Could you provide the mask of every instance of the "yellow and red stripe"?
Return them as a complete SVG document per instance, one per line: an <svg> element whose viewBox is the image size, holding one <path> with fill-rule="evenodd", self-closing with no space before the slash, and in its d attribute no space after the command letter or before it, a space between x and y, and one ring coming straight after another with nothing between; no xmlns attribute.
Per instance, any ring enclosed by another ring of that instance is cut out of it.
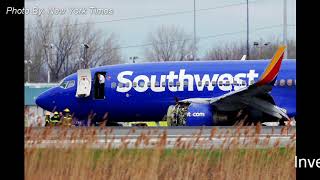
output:
<svg viewBox="0 0 320 180"><path fill-rule="evenodd" d="M283 59L284 54L286 47L281 45L273 57L270 63L262 75L260 79L257 83L257 85L262 85L270 83L276 78L280 69L281 63Z"/></svg>

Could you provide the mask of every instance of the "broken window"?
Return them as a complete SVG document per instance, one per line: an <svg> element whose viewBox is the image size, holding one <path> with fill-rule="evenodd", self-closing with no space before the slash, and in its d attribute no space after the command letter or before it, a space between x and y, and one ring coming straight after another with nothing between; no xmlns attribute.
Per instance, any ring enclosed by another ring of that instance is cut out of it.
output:
<svg viewBox="0 0 320 180"><path fill-rule="evenodd" d="M94 98L97 99L104 99L105 97L105 84L106 76L106 72L97 72L96 74L95 72L94 81Z"/></svg>
<svg viewBox="0 0 320 180"><path fill-rule="evenodd" d="M137 87L137 82L133 82L133 86L134 88Z"/></svg>

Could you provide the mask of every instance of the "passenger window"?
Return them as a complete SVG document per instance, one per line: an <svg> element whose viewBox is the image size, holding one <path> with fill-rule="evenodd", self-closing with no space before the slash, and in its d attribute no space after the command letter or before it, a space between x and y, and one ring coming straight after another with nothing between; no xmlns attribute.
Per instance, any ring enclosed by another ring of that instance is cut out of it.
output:
<svg viewBox="0 0 320 180"><path fill-rule="evenodd" d="M119 88L122 88L124 86L122 85L124 84L120 83L118 84Z"/></svg>
<svg viewBox="0 0 320 180"><path fill-rule="evenodd" d="M155 85L157 86L155 87L159 87L159 82L157 80Z"/></svg>
<svg viewBox="0 0 320 180"><path fill-rule="evenodd" d="M140 87L144 87L145 83L146 82L140 82L139 85Z"/></svg>
<svg viewBox="0 0 320 180"><path fill-rule="evenodd" d="M213 80L212 85L215 86L216 84L215 80L214 82Z"/></svg>
<svg viewBox="0 0 320 180"><path fill-rule="evenodd" d="M166 82L162 82L162 87L165 87L166 86Z"/></svg>
<svg viewBox="0 0 320 180"><path fill-rule="evenodd" d="M137 82L133 82L133 87L137 87Z"/></svg>
<svg viewBox="0 0 320 180"><path fill-rule="evenodd" d="M282 79L280 81L280 86L284 86L285 85L285 81L286 80Z"/></svg>
<svg viewBox="0 0 320 180"><path fill-rule="evenodd" d="M111 88L116 88L117 84L116 86L116 82L114 82L111 84Z"/></svg>
<svg viewBox="0 0 320 180"><path fill-rule="evenodd" d="M228 86L230 85L230 82L228 81L226 81L225 85Z"/></svg>
<svg viewBox="0 0 320 180"><path fill-rule="evenodd" d="M184 81L184 86L187 87L188 85L188 81Z"/></svg>
<svg viewBox="0 0 320 180"><path fill-rule="evenodd" d="M198 83L198 86L201 86L202 84L202 82L200 80Z"/></svg>
<svg viewBox="0 0 320 180"><path fill-rule="evenodd" d="M129 81L127 84L126 82L126 84L127 89L130 85Z"/></svg>
<svg viewBox="0 0 320 180"><path fill-rule="evenodd" d="M293 82L292 83L292 79L288 79L287 81L287 85L290 86L292 86Z"/></svg>
<svg viewBox="0 0 320 180"><path fill-rule="evenodd" d="M147 85L149 87L151 87L151 82L148 82Z"/></svg>
<svg viewBox="0 0 320 180"><path fill-rule="evenodd" d="M169 82L169 86L172 87L173 86L173 82Z"/></svg>
<svg viewBox="0 0 320 180"><path fill-rule="evenodd" d="M180 86L180 82L176 82L176 86L179 87Z"/></svg>

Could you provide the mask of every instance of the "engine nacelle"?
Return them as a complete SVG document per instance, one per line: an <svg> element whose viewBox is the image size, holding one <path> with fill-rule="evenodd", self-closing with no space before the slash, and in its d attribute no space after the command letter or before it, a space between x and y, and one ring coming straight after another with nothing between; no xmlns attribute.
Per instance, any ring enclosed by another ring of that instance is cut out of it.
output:
<svg viewBox="0 0 320 180"><path fill-rule="evenodd" d="M215 125L214 114L214 108L212 105L208 104L201 104L191 103L188 107L188 109L186 119L186 126L210 126Z"/></svg>
<svg viewBox="0 0 320 180"><path fill-rule="evenodd" d="M190 104L178 104L169 106L166 117L169 126L209 126L225 124L228 120L228 116L224 113L222 112L216 111L215 107L209 104L202 104L192 103Z"/></svg>

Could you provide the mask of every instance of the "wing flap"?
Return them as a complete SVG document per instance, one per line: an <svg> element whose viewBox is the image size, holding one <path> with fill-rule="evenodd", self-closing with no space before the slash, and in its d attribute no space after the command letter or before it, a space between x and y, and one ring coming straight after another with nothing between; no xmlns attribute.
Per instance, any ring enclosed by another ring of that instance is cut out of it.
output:
<svg viewBox="0 0 320 180"><path fill-rule="evenodd" d="M274 105L269 102L259 99L255 97L253 97L246 99L242 99L242 102L251 107L255 109L257 109L272 116L276 117L280 119L283 117L287 119L289 119L289 118L278 106Z"/></svg>

